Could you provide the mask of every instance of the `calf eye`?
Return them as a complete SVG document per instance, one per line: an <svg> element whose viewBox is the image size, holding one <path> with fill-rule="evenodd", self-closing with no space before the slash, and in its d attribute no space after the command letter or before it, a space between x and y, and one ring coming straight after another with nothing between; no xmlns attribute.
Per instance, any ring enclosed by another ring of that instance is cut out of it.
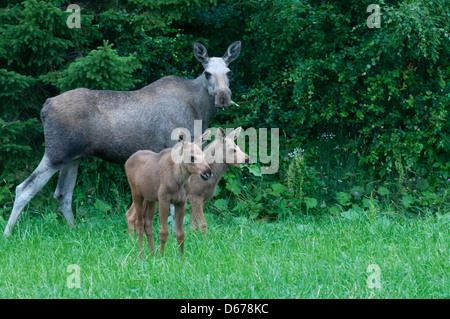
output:
<svg viewBox="0 0 450 319"><path fill-rule="evenodd" d="M229 78L233 73L231 70L226 73Z"/></svg>
<svg viewBox="0 0 450 319"><path fill-rule="evenodd" d="M208 81L211 77L213 75L209 72L205 71L204 73L207 80L208 78Z"/></svg>
<svg viewBox="0 0 450 319"><path fill-rule="evenodd" d="M194 156L190 156L192 157L190 159L193 164L195 160Z"/></svg>

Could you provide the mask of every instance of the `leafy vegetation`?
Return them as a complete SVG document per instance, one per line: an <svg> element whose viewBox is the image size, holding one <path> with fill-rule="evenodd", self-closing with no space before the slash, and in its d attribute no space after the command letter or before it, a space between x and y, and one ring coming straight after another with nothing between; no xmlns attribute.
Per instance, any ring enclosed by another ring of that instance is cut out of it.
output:
<svg viewBox="0 0 450 319"><path fill-rule="evenodd" d="M99 1L83 3L81 9L81 28L68 28L66 22L71 12L66 12L68 2L59 0L42 1L26 0L22 1L0 1L0 87L0 207L5 218L14 200L14 187L28 176L42 156L44 143L39 113L45 99L76 87L123 90L138 89L169 73L191 78L201 73L201 65L193 58L192 43L197 40L207 45L210 55L221 55L231 42L239 39L243 41L242 55L233 65L232 88L233 98L239 105L220 112L212 126L276 127L280 128L280 170L274 175L260 175L259 164L248 169L231 169L220 184L217 195L205 208L230 220L237 216L256 219L298 219L310 214L330 214L334 216L350 216L357 213L398 213L414 216L431 210L438 215L448 212L450 182L449 61L448 6L444 0L420 1L379 1L381 12L381 28L367 28L367 3L359 1L239 1L223 0L161 1ZM98 200L98 211L113 210L117 203L129 200L129 190L122 167L87 158L82 162L74 198L77 214L87 202L86 194ZM57 208L50 195L55 186L53 181L31 202L31 209L46 207Z"/></svg>

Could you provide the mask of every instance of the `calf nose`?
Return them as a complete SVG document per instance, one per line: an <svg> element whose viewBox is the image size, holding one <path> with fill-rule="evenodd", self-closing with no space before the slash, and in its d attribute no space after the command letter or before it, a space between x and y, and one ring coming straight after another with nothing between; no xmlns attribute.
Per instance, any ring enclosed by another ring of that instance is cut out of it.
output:
<svg viewBox="0 0 450 319"><path fill-rule="evenodd" d="M245 162L247 164L252 165L253 164L250 158L248 157L246 157Z"/></svg>
<svg viewBox="0 0 450 319"><path fill-rule="evenodd" d="M209 168L205 170L200 174L200 177L205 181L206 181L211 178L213 174L212 173L211 169Z"/></svg>

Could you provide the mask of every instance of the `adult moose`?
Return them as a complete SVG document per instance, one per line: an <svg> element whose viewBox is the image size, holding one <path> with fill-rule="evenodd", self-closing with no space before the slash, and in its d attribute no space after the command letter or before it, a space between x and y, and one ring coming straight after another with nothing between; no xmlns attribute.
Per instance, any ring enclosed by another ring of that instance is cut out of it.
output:
<svg viewBox="0 0 450 319"><path fill-rule="evenodd" d="M39 165L29 177L16 188L16 199L4 233L6 237L10 235L24 207L56 172L60 171L58 182L54 195L69 225L74 227L75 223L72 211L72 196L80 158L84 156L97 157L111 162L124 163L134 153L139 150L149 150L156 152L172 147L177 141L171 140L171 133L175 128L184 127L194 136L194 120L202 120L202 131L206 130L210 122L217 112L217 108L231 105L231 92L228 86L230 71L228 65L239 56L242 44L238 40L229 46L223 57L209 57L206 48L200 43L194 43L194 55L202 64L205 70L200 76L192 80L174 76L164 77L139 90L131 91L92 90L81 88L72 90L46 100L41 111L41 120L44 126L45 146L45 153Z"/></svg>

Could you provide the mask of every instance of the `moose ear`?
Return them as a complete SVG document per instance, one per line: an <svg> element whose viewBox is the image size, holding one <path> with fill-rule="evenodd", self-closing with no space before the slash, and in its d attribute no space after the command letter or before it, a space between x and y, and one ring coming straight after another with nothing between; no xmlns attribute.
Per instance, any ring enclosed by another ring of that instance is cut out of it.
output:
<svg viewBox="0 0 450 319"><path fill-rule="evenodd" d="M195 42L194 45L194 55L198 61L202 63L204 66L208 63L209 59L209 58L206 47L201 44L197 42Z"/></svg>
<svg viewBox="0 0 450 319"><path fill-rule="evenodd" d="M240 54L241 48L241 41L236 41L229 46L226 52L222 58L225 61L226 65L227 65L236 59L237 59Z"/></svg>
<svg viewBox="0 0 450 319"><path fill-rule="evenodd" d="M227 137L233 139L233 140L237 139L239 135L240 135L242 131L242 127L239 127L236 129L230 133L229 133Z"/></svg>

